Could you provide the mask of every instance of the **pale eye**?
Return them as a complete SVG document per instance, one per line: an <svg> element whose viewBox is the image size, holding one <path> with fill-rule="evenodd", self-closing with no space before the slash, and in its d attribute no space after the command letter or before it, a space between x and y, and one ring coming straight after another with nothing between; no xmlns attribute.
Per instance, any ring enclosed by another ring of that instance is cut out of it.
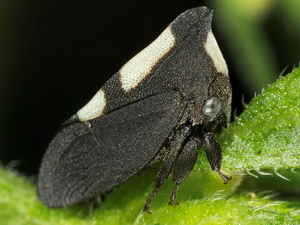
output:
<svg viewBox="0 0 300 225"><path fill-rule="evenodd" d="M204 103L204 104L202 108L202 113L207 116L215 116L220 112L221 108L221 102L219 98L214 97L209 99Z"/></svg>

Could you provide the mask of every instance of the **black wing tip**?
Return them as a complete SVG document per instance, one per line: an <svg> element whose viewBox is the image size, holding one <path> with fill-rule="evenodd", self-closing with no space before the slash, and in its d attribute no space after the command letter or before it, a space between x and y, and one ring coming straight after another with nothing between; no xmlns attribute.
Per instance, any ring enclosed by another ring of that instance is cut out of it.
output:
<svg viewBox="0 0 300 225"><path fill-rule="evenodd" d="M60 208L65 208L71 206L88 203L92 200L97 198L97 196L102 196L103 194L87 196L82 195L76 196L71 197L73 198L65 198L64 194L63 193L63 187L62 190L55 193L51 193L51 187L47 187L43 186L43 183L38 183L37 189L36 191L39 201L45 206L49 208L57 209Z"/></svg>
<svg viewBox="0 0 300 225"><path fill-rule="evenodd" d="M36 193L37 193L38 198L42 204L50 208L61 208L66 206L68 205L64 203L60 200L62 199L54 198L52 193L51 192L51 188L47 182L43 178L39 177L38 180Z"/></svg>
<svg viewBox="0 0 300 225"><path fill-rule="evenodd" d="M44 205L50 208L61 208L65 206L65 205L58 201L53 201L53 199L49 197L49 195L44 192L47 192L47 190L40 190L38 187L37 191L37 195L40 202Z"/></svg>
<svg viewBox="0 0 300 225"><path fill-rule="evenodd" d="M72 144L74 140L78 140L77 146L79 145L80 139L77 137L81 137L88 132L90 128L87 123L82 123L76 122L76 117L72 116L69 124L64 127L58 132L49 145L47 150L43 157L39 170L37 186L37 194L40 201L45 205L51 208L59 208L64 207L75 204L85 197L84 195L80 195L75 193L70 193L70 189L72 189L72 184L68 184L68 177L66 173L74 167L68 169L68 165L64 158L66 154L70 156L70 153L74 154L74 148L72 152ZM73 185L77 185L74 182Z"/></svg>
<svg viewBox="0 0 300 225"><path fill-rule="evenodd" d="M44 205L50 208L64 208L73 205L80 202L81 201L71 201L67 199L64 198L62 193L57 194L53 193L51 193L50 188L41 187L39 183L38 185L37 190L37 195L40 202Z"/></svg>

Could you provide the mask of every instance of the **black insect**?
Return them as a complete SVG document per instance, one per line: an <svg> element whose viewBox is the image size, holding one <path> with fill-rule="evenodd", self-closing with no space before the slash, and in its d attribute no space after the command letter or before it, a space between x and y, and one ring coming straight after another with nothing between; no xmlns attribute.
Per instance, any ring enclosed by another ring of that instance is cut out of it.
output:
<svg viewBox="0 0 300 225"><path fill-rule="evenodd" d="M212 170L217 171L226 184L231 178L224 175L220 172L222 156L221 148L214 136L214 131L227 126L230 115L231 101L231 88L229 80L227 67L211 30L212 11L204 7L187 10L171 23L155 41L124 65L118 73L114 74L96 94L91 101L68 120L50 144L41 164L38 180L38 196L43 203L50 207L64 207L106 193L127 180L155 160L162 160L162 165L155 179L156 184L144 206L144 210L150 212L150 202L155 194L173 170L173 179L175 186L170 199L170 204L177 204L176 193L179 186L187 178L194 166L198 153L199 146L203 143Z"/></svg>

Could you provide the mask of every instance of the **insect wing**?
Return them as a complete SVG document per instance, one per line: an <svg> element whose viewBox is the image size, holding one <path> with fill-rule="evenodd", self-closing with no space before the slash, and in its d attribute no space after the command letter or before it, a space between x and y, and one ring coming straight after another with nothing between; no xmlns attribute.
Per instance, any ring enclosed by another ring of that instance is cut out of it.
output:
<svg viewBox="0 0 300 225"><path fill-rule="evenodd" d="M152 96L140 101L121 108L108 114L88 122L74 123L67 126L57 135L51 143L45 155L40 169L38 185L38 192L40 200L46 205L52 207L61 207L69 205L106 192L130 178L144 167L156 155L170 133L179 120L184 107L178 107L181 97L179 93L175 91L171 91Z"/></svg>

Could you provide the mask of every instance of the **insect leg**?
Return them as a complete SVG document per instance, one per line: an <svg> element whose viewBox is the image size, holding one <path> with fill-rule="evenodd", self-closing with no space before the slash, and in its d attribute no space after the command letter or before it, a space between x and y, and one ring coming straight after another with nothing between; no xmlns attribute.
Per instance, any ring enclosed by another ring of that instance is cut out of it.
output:
<svg viewBox="0 0 300 225"><path fill-rule="evenodd" d="M156 184L154 188L150 194L146 202L144 207L144 211L151 213L150 206L152 199L159 189L165 182L170 174L172 169L181 149L182 149L184 143L186 139L191 132L191 127L189 126L184 126L177 130L175 135L171 142L166 155L163 160L162 166L161 167L155 179Z"/></svg>
<svg viewBox="0 0 300 225"><path fill-rule="evenodd" d="M221 148L219 144L215 139L214 134L213 132L206 132L208 133L204 133L203 138L204 136L204 146L208 160L213 171L215 171L221 176L224 181L224 184L228 183L228 181L232 179L232 177L228 177L220 172L222 159L222 152Z"/></svg>
<svg viewBox="0 0 300 225"><path fill-rule="evenodd" d="M191 139L191 140L187 142L177 159L174 167L173 182L175 182L175 185L170 199L169 204L173 205L179 204L176 200L176 195L180 184L182 184L189 175L193 168L195 164L198 154L198 147L201 143L199 139Z"/></svg>

